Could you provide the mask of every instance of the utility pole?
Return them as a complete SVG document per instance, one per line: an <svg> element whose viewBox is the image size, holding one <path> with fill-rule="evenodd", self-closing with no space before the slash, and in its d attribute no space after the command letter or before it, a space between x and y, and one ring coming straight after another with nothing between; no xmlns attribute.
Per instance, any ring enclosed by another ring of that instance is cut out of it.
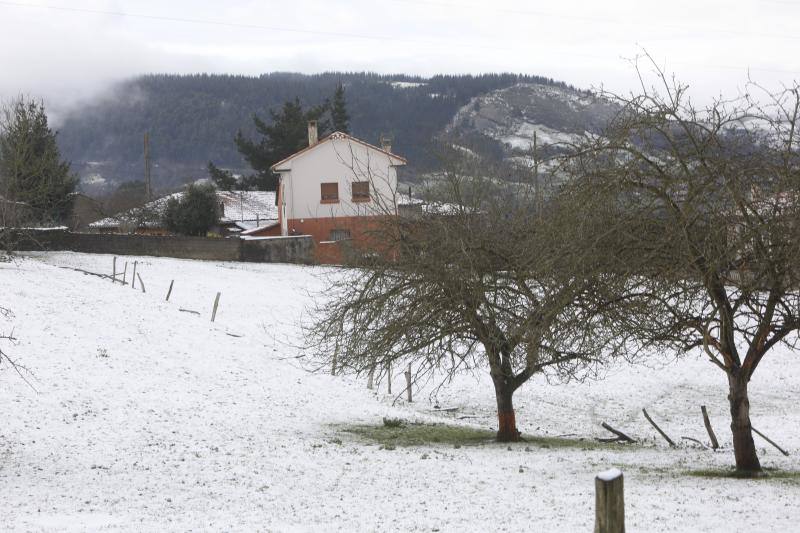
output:
<svg viewBox="0 0 800 533"><path fill-rule="evenodd" d="M542 195L539 171L538 143L537 140L537 132L534 130L533 141L534 177L535 195L535 206L538 219L541 217L542 205Z"/></svg>
<svg viewBox="0 0 800 533"><path fill-rule="evenodd" d="M150 166L149 140L149 136L146 131L144 134L144 170L145 192L146 198L148 201L152 200L151 171Z"/></svg>

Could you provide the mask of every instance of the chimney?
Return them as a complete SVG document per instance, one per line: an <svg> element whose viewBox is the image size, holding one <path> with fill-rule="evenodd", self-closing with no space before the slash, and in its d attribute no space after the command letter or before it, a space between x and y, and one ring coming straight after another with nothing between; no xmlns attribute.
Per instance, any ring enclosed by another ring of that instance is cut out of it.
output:
<svg viewBox="0 0 800 533"><path fill-rule="evenodd" d="M312 146L318 143L318 128L317 121L313 120L308 122L308 136L309 146Z"/></svg>
<svg viewBox="0 0 800 533"><path fill-rule="evenodd" d="M391 153L392 145L391 139L387 136L381 135L380 142L381 147L384 151L389 152Z"/></svg>

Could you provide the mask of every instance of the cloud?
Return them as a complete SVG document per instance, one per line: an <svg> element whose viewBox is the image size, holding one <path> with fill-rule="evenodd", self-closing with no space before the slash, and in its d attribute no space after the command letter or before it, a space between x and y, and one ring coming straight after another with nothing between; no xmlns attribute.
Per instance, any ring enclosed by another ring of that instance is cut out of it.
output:
<svg viewBox="0 0 800 533"><path fill-rule="evenodd" d="M799 43L792 26L794 7L775 3L753 10L737 3L676 1L667 10L631 0L611 0L601 3L570 0L545 5L519 1L387 0L380 2L363 0L270 2L246 1L230 3L178 0L168 3L151 0L86 0L82 2L50 0L47 9L22 0L0 4L0 98L25 93L44 98L52 114L96 95L118 80L147 72L257 74L277 70L307 72L330 70L367 70L421 74L508 71L545 75L584 87L604 85L618 91L635 87L636 79L625 59L645 48L703 97L733 92L746 81L747 72L768 85L800 77L800 57L793 53Z"/></svg>

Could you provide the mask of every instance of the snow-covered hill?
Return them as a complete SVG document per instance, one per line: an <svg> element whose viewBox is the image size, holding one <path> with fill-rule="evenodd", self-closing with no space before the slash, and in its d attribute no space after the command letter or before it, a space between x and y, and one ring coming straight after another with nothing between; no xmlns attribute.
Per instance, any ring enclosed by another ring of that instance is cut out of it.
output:
<svg viewBox="0 0 800 533"><path fill-rule="evenodd" d="M492 389L487 376L463 377L432 396L432 383L415 392L416 403L392 406L393 396L366 390L363 380L308 373L300 364L302 337L299 325L311 298L337 270L310 267L137 258L146 293L61 266L111 273L111 256L60 253L35 255L0 265L0 304L13 309L14 317L0 320L0 332L13 328L19 344L3 347L31 371L34 390L6 366L0 369L0 531L590 531L593 525L593 474L615 465L624 471L628 528L632 531L793 531L800 520L799 479L732 480L691 477L687 470L725 467L733 462L727 425L724 376L701 359L688 358L678 363L614 368L603 382L556 385L539 378L521 389L516 398L518 422L526 434L575 438L577 446L562 448L531 442L511 446L492 444L457 447L437 443L384 450L337 430L339 424L376 423L386 416L491 428L495 424ZM758 440L759 452L765 466L800 471L800 412L800 365L795 354L784 353L763 362L751 386L754 425L792 452L788 459ZM706 440L698 405L706 404L725 450L715 453L695 448L669 449L640 415L644 406L676 440L685 435ZM647 441L643 446L593 445L603 420ZM208 319L216 292L222 295L215 324ZM449 415L434 411L433 401L456 410ZM176 281L168 303L164 299L171 280Z"/></svg>
<svg viewBox="0 0 800 533"><path fill-rule="evenodd" d="M532 154L535 134L538 149L545 155L552 152L560 144L573 142L586 132L597 133L617 111L616 107L605 100L590 93L568 88L529 83L520 83L507 88L496 90L474 98L465 106L460 109L446 131L457 138L481 136L502 145L507 158L525 158Z"/></svg>

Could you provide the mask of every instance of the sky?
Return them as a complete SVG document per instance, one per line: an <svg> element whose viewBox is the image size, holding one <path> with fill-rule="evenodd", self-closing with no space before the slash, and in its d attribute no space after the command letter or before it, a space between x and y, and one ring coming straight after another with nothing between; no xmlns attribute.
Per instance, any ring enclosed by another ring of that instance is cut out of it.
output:
<svg viewBox="0 0 800 533"><path fill-rule="evenodd" d="M688 85L697 100L736 95L750 78L772 89L800 79L800 34L795 31L800 18L800 0L719 1L687 0L522 1L506 0L287 0L280 1L128 0L0 0L0 99L25 94L43 98L49 109L59 110L100 95L115 82L138 74L156 72L181 73L207 72L255 75L273 71L317 72L335 70L431 75L439 73L475 73L505 71L547 76L587 89L603 87L618 92L635 90L638 79L630 61L645 50L667 72Z"/></svg>

